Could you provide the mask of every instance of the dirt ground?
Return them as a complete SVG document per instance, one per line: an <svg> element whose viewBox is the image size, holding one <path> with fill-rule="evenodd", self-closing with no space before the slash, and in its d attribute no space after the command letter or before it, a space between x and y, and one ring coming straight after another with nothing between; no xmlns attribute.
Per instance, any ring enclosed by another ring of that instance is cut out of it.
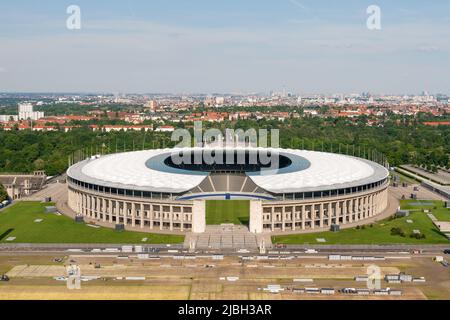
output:
<svg viewBox="0 0 450 320"><path fill-rule="evenodd" d="M238 257L227 257L223 260L213 260L209 258L198 258L194 260L180 260L168 257L157 260L142 260L132 257L125 259L114 256L105 257L76 255L64 257L63 262L55 262L52 256L0 256L0 270L8 270L9 282L0 282L0 299L41 299L45 300L62 299L160 299L168 300L190 299L197 300L208 299L253 300L278 299L286 300L321 299L450 299L450 276L448 270L428 257L405 257L401 259L396 258L375 262L380 268L382 275L403 272L409 273L416 277L423 276L427 279L427 283L413 283L391 284L381 281L382 287L398 288L404 292L401 296L356 296L337 293L343 287L364 288L366 282L356 282L353 277L366 274L368 266L375 263L364 261L329 261L325 258L281 260L242 260ZM65 265L76 264L80 267L82 276L99 276L97 280L82 282L80 290L68 290L64 281L58 281L53 278L67 275ZM294 293L292 289L305 287L326 288L335 288L336 294L331 296ZM286 290L275 294L262 290L269 285L280 284ZM311 283L294 282L294 279L314 279ZM145 277L145 280L126 280L125 277ZM229 281L225 277L238 277L237 281Z"/></svg>

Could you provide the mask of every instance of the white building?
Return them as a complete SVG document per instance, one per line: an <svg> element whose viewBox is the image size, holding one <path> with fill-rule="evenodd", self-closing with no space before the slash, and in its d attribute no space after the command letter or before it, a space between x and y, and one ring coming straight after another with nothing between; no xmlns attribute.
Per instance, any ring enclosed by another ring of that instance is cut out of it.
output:
<svg viewBox="0 0 450 320"><path fill-rule="evenodd" d="M155 132L172 132L176 129L172 126L168 125L162 125L164 126L160 126L155 129Z"/></svg>
<svg viewBox="0 0 450 320"><path fill-rule="evenodd" d="M19 111L19 113L29 113L33 112L33 108L32 104L28 103L21 103L18 105Z"/></svg>
<svg viewBox="0 0 450 320"><path fill-rule="evenodd" d="M18 116L19 120L37 120L44 117L44 112L36 111L33 110L33 105L30 103L23 103L19 104L19 114Z"/></svg>
<svg viewBox="0 0 450 320"><path fill-rule="evenodd" d="M156 112L157 106L157 105L156 101L152 100L148 102L147 101L146 108L150 110L150 112Z"/></svg>
<svg viewBox="0 0 450 320"><path fill-rule="evenodd" d="M225 102L225 98L223 97L216 97L215 100L216 105L219 105L220 106L224 104Z"/></svg>
<svg viewBox="0 0 450 320"><path fill-rule="evenodd" d="M9 122L10 120L15 121L19 120L17 115L0 115L0 122Z"/></svg>

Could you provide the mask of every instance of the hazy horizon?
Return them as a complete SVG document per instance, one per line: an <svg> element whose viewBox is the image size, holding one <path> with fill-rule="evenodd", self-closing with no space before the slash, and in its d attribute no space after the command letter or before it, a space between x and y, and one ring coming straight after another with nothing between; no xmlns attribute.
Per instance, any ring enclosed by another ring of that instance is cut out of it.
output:
<svg viewBox="0 0 450 320"><path fill-rule="evenodd" d="M192 92L122 92L92 91L88 92L76 91L71 92L69 91L26 91L22 92L18 91L0 91L0 95L44 95L109 95L113 96L134 95L149 95L154 96L158 95L175 96L187 95L194 96L200 96L221 95L225 96L230 95L240 95L244 96L257 95L269 95L272 93L280 94L281 90L274 90L270 92ZM318 92L314 93L306 92L286 92L295 96L324 96L345 95L349 95L367 93L373 96L419 96L423 94L423 92L393 93L362 92L355 92ZM446 96L450 94L446 92L427 92L427 94L436 96L437 95L442 95Z"/></svg>
<svg viewBox="0 0 450 320"><path fill-rule="evenodd" d="M428 2L421 0L375 1L346 1L274 0L218 1L196 0L188 2L179 0L126 1L84 0L77 1L20 0L0 4L0 93L124 93L149 94L153 92L181 94L235 93L246 94L285 90L297 94L345 94L367 92L375 94L419 94L424 92L448 94L450 86L450 32L450 2L443 0ZM367 7L374 3L381 8L381 30L370 30L366 27ZM81 10L81 30L66 29L67 6L77 4Z"/></svg>

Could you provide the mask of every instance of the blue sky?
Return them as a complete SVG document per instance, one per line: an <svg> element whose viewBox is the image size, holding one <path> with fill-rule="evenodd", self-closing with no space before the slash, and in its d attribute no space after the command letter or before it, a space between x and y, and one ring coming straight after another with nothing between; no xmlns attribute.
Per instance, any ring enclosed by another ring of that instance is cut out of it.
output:
<svg viewBox="0 0 450 320"><path fill-rule="evenodd" d="M367 91L378 93L417 93L425 90L436 93L450 93L450 2L446 0L421 1L407 0L388 1L262 0L154 0L106 1L17 0L0 2L0 91L73 91L143 92L209 93L216 92L265 92L285 88L296 93L349 93ZM366 27L367 7L373 4L380 6L382 15L382 30L370 32ZM73 3L81 7L82 30L67 30L66 25L66 8Z"/></svg>

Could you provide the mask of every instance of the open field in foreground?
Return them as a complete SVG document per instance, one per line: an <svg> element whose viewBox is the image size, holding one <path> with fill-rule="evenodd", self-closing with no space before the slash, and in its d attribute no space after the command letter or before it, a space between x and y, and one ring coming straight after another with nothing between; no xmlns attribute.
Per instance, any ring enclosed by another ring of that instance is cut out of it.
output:
<svg viewBox="0 0 450 320"><path fill-rule="evenodd" d="M57 215L53 213L45 213L45 206L52 205L48 203L32 202L18 202L0 213L0 242L13 243L113 243L117 244L124 243L141 243L139 244L152 243L156 244L165 243L183 243L184 236L175 235L153 234L127 231L119 232L109 228L99 227L94 227L83 224L76 223L71 219L63 215ZM16 238L12 241L6 241L12 237ZM146 237L147 241L141 241Z"/></svg>
<svg viewBox="0 0 450 320"><path fill-rule="evenodd" d="M450 220L450 209L443 208L443 201L437 201L401 200L401 208L411 210L410 216L406 217L393 219L389 218L358 229L357 228L345 229L338 232L327 232L304 234L280 236L276 236L272 237L273 243L290 244L384 244L450 244L450 241L442 234L438 230L426 213L422 212L423 209L428 210L438 218L446 218ZM416 239L410 237L414 230L418 230L425 235L425 239ZM391 234L391 228L400 228L405 232L405 237ZM316 239L325 239L326 243L319 243Z"/></svg>
<svg viewBox="0 0 450 320"><path fill-rule="evenodd" d="M141 260L132 255L127 259L114 256L76 255L66 256L63 263L51 263L51 257L41 258L34 256L41 263L47 261L47 264L21 264L33 258L18 257L14 255L0 256L0 269L5 263L11 267L7 273L10 278L9 282L0 283L0 299L107 299L183 299L200 300L204 299L259 300L271 299L280 300L325 299L368 299L373 300L388 299L392 300L405 299L450 299L450 280L448 276L448 270L428 257L413 257L407 256L375 262L380 268L381 276L403 271L418 277L423 276L427 279L426 283L387 284L383 279L381 283L382 288L388 287L402 290L402 296L361 296L341 294L338 290L345 287L366 288L366 282L356 282L353 277L367 274L367 267L374 262L347 261L333 262L324 257L302 257L289 260L242 260L238 257L226 257L222 260L213 260L206 258L198 258L194 260L176 260L171 257L162 257L158 260ZM52 277L65 276L64 264L70 263L80 265L82 276L98 276L98 280L82 282L80 290L68 290L64 281L57 281ZM334 288L337 292L332 296L317 294L296 293L292 289L305 287ZM285 290L279 293L270 293L261 289L274 284L279 285ZM141 280L126 280L125 277L146 277ZM307 283L298 282L294 279L312 279ZM227 280L227 277L237 277L233 280ZM95 263L101 267L95 268Z"/></svg>

